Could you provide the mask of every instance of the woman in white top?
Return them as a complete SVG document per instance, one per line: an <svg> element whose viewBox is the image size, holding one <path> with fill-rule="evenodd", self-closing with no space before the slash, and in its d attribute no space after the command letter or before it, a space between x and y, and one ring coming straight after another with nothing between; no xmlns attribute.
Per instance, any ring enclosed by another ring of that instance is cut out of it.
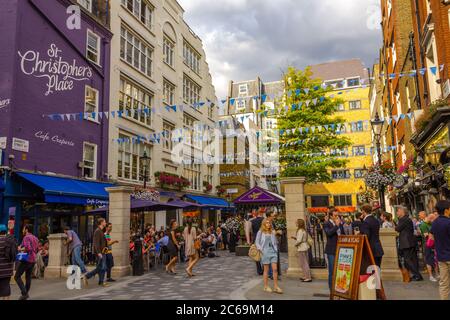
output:
<svg viewBox="0 0 450 320"><path fill-rule="evenodd" d="M297 219L297 230L296 237L291 237L296 241L295 245L297 249L299 256L299 265L303 272L304 278L299 279L303 282L312 282L311 274L309 266L308 257L308 251L310 247L308 243L308 237L310 236L306 230L306 225L304 219Z"/></svg>

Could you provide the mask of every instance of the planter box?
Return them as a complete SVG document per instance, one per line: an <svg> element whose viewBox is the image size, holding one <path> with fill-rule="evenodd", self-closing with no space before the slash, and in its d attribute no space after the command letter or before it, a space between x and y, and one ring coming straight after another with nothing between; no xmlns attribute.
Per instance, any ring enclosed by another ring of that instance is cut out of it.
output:
<svg viewBox="0 0 450 320"><path fill-rule="evenodd" d="M240 246L236 246L236 256L248 256L249 251L250 247L251 246L247 246L241 245Z"/></svg>

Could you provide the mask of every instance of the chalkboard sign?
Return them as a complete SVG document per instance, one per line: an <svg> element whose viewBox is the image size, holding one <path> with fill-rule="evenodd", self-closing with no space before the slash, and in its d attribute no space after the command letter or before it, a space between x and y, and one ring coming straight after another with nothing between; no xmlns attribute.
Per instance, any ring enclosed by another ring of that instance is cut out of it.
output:
<svg viewBox="0 0 450 320"><path fill-rule="evenodd" d="M358 300L359 281L360 275L366 274L369 266L374 266L375 262L373 256L367 237L364 235L353 235L351 236L339 236L337 246L333 273L331 293L330 298L334 300L340 299ZM380 289L378 295L381 299L385 299L384 291L380 279Z"/></svg>

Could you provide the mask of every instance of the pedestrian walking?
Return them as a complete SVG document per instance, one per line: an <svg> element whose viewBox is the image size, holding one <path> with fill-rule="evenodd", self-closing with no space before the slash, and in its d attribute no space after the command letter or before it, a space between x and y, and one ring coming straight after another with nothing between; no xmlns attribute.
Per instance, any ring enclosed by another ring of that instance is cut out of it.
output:
<svg viewBox="0 0 450 320"><path fill-rule="evenodd" d="M308 257L308 252L310 248L308 241L308 239L310 236L306 229L306 225L304 219L298 219L296 224L297 228L296 237L291 237L296 241L295 245L297 249L299 257L299 265L303 272L304 277L300 279L303 282L312 282L311 272L310 271Z"/></svg>
<svg viewBox="0 0 450 320"><path fill-rule="evenodd" d="M29 292L31 287L33 266L34 267L39 246L39 240L32 234L33 226L28 224L23 227L23 233L24 237L20 246L19 247L19 251L21 254L18 263L15 276L14 278L21 292L20 300L27 300L29 297ZM22 274L25 274L26 280L26 284L23 283L22 278Z"/></svg>
<svg viewBox="0 0 450 320"><path fill-rule="evenodd" d="M0 299L5 300L9 300L11 294L10 281L13 274L14 266L14 262L16 258L17 250L17 245L15 240L12 236L8 234L8 229L3 223L0 227Z"/></svg>
<svg viewBox="0 0 450 320"><path fill-rule="evenodd" d="M370 204L366 204L361 207L363 221L360 228L361 233L367 236L376 265L381 268L381 264L384 253L381 243L379 235L380 226L380 222L376 219L372 213L372 208Z"/></svg>
<svg viewBox="0 0 450 320"><path fill-rule="evenodd" d="M382 223L381 228L394 228L395 226L393 222L392 221L392 216L391 214L387 212L383 212L381 215L381 219Z"/></svg>
<svg viewBox="0 0 450 320"><path fill-rule="evenodd" d="M223 250L227 250L227 246L229 243L229 234L227 230L225 222L224 221L220 224L219 224L222 231L223 246Z"/></svg>
<svg viewBox="0 0 450 320"><path fill-rule="evenodd" d="M106 281L109 282L113 282L117 281L113 279L111 275L112 268L114 267L114 259L112 251L112 245L119 243L119 241L117 240L112 240L111 236L112 228L112 223L107 223L106 227L105 238L107 245L106 250L105 248L106 262Z"/></svg>
<svg viewBox="0 0 450 320"><path fill-rule="evenodd" d="M324 230L327 238L327 242L325 248L325 253L327 257L328 273L328 282L329 288L331 291L332 283L332 278L333 274L336 251L337 246L338 236L344 233L343 227L340 219L338 215L338 211L334 208L329 210L329 216L324 225Z"/></svg>
<svg viewBox="0 0 450 320"><path fill-rule="evenodd" d="M428 215L424 212L419 213L419 217L421 220L419 227L423 241L423 245L424 261L426 265L429 276L429 280L433 282L437 282L437 280L434 276L433 272L435 271L435 264L436 266L435 257L435 252L433 248L432 240L430 237L430 232L432 224L431 222L432 214Z"/></svg>
<svg viewBox="0 0 450 320"><path fill-rule="evenodd" d="M363 222L362 221L362 214L361 212L357 212L355 215L354 221L352 222L352 226L353 234L357 235L361 233L360 232L361 226Z"/></svg>
<svg viewBox="0 0 450 320"><path fill-rule="evenodd" d="M109 286L104 280L107 267L106 266L106 257L105 250L107 246L106 239L105 240L104 230L106 226L106 222L104 218L99 218L97 221L97 228L94 233L93 238L93 250L96 257L96 268L92 271L87 273L83 278L85 286L89 285L88 284L88 280L96 275L99 277L98 284L100 286L107 287Z"/></svg>
<svg viewBox="0 0 450 320"><path fill-rule="evenodd" d="M436 209L438 213L438 217L433 222L430 231L430 233L434 242L439 268L440 275L439 284L439 291L441 300L448 300L450 295L450 217L450 202L441 200L437 202Z"/></svg>
<svg viewBox="0 0 450 320"><path fill-rule="evenodd" d="M256 236L261 228L262 221L264 220L262 210L258 210L257 215L255 218L251 220L252 234L252 243L255 243L256 239ZM256 266L257 274L259 275L263 275L263 268L260 262L256 262Z"/></svg>
<svg viewBox="0 0 450 320"><path fill-rule="evenodd" d="M273 228L272 223L269 219L264 219L258 232L256 237L255 244L257 248L261 253L261 263L264 269L263 273L264 277L264 292L273 292L281 294L283 293L282 289L278 285L277 259L277 255L278 249L275 231ZM268 282L269 265L273 266L272 267L273 273L274 289L273 290L269 287Z"/></svg>
<svg viewBox="0 0 450 320"><path fill-rule="evenodd" d="M176 238L176 229L178 225L176 220L174 218L170 223L168 233L169 241L167 246L169 255L170 255L170 260L168 264L166 266L166 272L170 274L176 274L175 269L176 264L178 259L179 246L178 242Z"/></svg>
<svg viewBox="0 0 450 320"><path fill-rule="evenodd" d="M82 243L75 231L71 230L72 229L68 226L64 227L64 232L67 236L67 242L69 253L70 256L71 254L71 259L72 265L75 265L79 267L82 275L83 277L87 272L84 262L81 256L82 244Z"/></svg>
<svg viewBox="0 0 450 320"><path fill-rule="evenodd" d="M183 233L183 237L185 242L185 254L188 259L188 265L185 271L190 278L194 276L193 272L193 268L199 260L198 249L198 243L199 239L196 228L192 225L193 223L192 217L187 220L187 225L185 228ZM197 246L195 245L197 241Z"/></svg>
<svg viewBox="0 0 450 320"><path fill-rule="evenodd" d="M418 259L417 254L417 243L416 238L414 234L414 228L413 221L409 217L409 212L407 208L403 206L398 206L397 208L398 224L395 229L399 234L399 254L403 257L405 266L408 271L412 273L411 280L416 281L422 281L423 278L419 271Z"/></svg>

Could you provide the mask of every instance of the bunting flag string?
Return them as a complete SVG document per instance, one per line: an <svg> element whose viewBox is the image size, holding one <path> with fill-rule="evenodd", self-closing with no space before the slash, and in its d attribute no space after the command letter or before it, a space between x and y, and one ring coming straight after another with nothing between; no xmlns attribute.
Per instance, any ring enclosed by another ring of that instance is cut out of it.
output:
<svg viewBox="0 0 450 320"><path fill-rule="evenodd" d="M364 146L358 146L358 152L350 154L346 151L341 150L337 151L324 152L310 153L301 154L281 155L280 158L283 159L295 159L299 158L318 157L330 156L331 157L341 157L345 158L350 157L356 157L372 155L378 152L378 148L372 147L369 145ZM387 146L380 148L381 153L387 153L398 148L395 146Z"/></svg>

